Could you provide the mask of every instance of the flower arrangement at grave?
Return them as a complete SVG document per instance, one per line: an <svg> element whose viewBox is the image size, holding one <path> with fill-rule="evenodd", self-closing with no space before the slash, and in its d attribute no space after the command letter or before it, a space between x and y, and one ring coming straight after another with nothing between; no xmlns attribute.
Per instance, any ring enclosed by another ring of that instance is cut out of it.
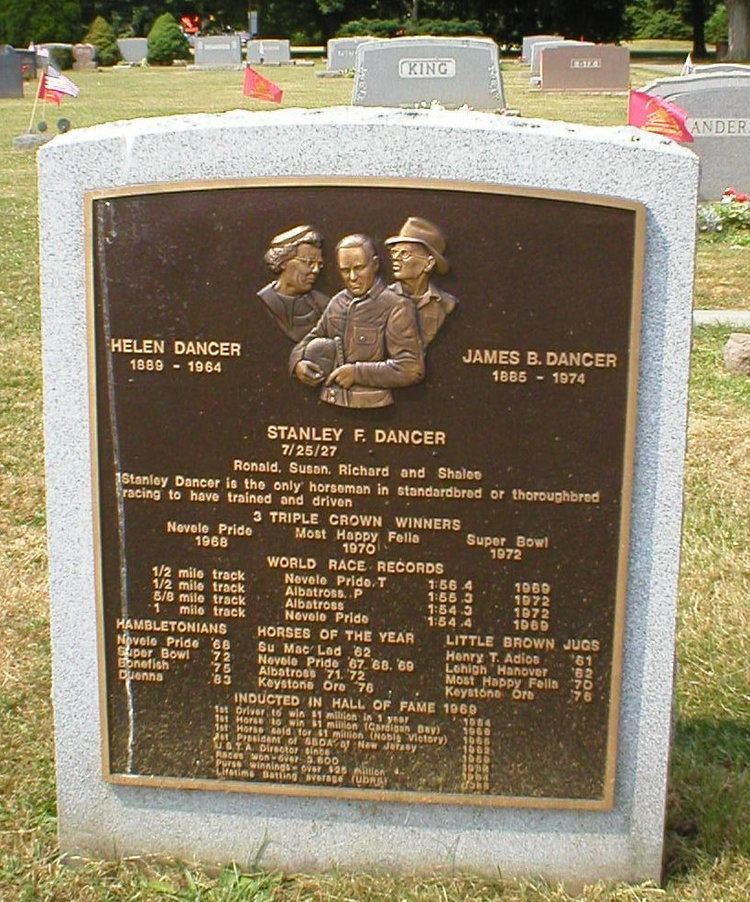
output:
<svg viewBox="0 0 750 902"><path fill-rule="evenodd" d="M725 238L731 240L734 244L750 245L750 194L742 192L738 192L734 187L727 187L723 193L721 200L717 203L701 205L698 210L698 225L700 232L715 239Z"/></svg>

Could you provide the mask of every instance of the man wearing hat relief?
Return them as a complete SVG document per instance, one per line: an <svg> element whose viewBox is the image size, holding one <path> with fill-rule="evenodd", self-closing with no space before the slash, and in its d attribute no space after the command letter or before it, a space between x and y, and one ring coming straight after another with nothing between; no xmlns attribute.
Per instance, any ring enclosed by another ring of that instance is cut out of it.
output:
<svg viewBox="0 0 750 902"><path fill-rule="evenodd" d="M389 287L395 292L412 300L416 308L423 344L425 348L432 342L448 315L453 312L458 302L456 298L435 286L429 279L433 271L444 276L450 269L449 263L443 255L446 247L446 241L438 228L427 220L417 217L409 217L397 236L390 237L385 242L390 251L393 272L397 281Z"/></svg>
<svg viewBox="0 0 750 902"><path fill-rule="evenodd" d="M360 408L384 407L393 403L392 389L418 383L424 376L423 350L413 302L389 289L378 275L379 261L373 241L367 235L355 234L344 237L336 247L336 260L345 288L332 298L319 321L293 350L290 359L290 371L299 381L311 386L321 386L320 399L338 406ZM325 353L328 344L332 353Z"/></svg>
<svg viewBox="0 0 750 902"><path fill-rule="evenodd" d="M265 261L276 275L276 279L258 291L258 296L281 330L294 342L298 342L317 322L328 302L328 297L312 289L323 266L322 247L322 236L309 225L300 225L274 237L264 257Z"/></svg>

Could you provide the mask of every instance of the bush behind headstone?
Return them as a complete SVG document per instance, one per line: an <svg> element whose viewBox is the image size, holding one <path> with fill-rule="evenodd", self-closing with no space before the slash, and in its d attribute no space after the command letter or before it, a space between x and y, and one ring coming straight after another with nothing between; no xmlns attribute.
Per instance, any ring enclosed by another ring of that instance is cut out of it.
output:
<svg viewBox="0 0 750 902"><path fill-rule="evenodd" d="M72 69L74 61L71 47L67 46L57 46L50 49L50 63L60 71Z"/></svg>
<svg viewBox="0 0 750 902"><path fill-rule="evenodd" d="M147 60L149 64L160 65L169 65L176 59L190 59L190 50L188 42L175 18L169 13L164 13L156 19L148 35L148 53Z"/></svg>
<svg viewBox="0 0 750 902"><path fill-rule="evenodd" d="M92 23L84 41L93 45L96 49L96 61L102 66L112 66L122 58L117 46L115 32L109 23L102 16L97 16Z"/></svg>
<svg viewBox="0 0 750 902"><path fill-rule="evenodd" d="M705 29L705 37L708 42L715 44L728 41L728 15L726 5L720 4L706 22Z"/></svg>
<svg viewBox="0 0 750 902"><path fill-rule="evenodd" d="M375 19L361 18L344 24L338 31L337 37L369 36L386 38L404 35L410 36L425 35L458 37L463 36L478 36L483 34L482 24L477 20L443 19L421 19L417 21L393 19Z"/></svg>

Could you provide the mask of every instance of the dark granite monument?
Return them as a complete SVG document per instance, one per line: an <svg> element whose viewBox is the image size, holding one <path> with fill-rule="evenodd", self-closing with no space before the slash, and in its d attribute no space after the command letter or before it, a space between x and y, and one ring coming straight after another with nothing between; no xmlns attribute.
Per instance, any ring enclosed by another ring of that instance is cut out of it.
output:
<svg viewBox="0 0 750 902"><path fill-rule="evenodd" d="M0 98L20 98L24 97L22 66L21 60L12 47L6 46L0 50Z"/></svg>

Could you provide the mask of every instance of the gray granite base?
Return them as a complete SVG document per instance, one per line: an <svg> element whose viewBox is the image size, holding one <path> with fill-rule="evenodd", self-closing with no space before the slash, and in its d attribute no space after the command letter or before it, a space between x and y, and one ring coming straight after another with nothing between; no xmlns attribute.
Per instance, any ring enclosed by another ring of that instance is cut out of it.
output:
<svg viewBox="0 0 750 902"><path fill-rule="evenodd" d="M50 141L54 137L54 133L42 133L37 132L33 133L27 133L13 137L12 145L14 149L22 151L32 151L37 149Z"/></svg>
<svg viewBox="0 0 750 902"><path fill-rule="evenodd" d="M115 123L60 135L40 150L40 175L45 414L53 665L60 842L63 853L111 858L147 854L298 870L335 868L419 872L468 871L489 875L531 875L576 884L598 880L640 881L660 878L672 705L675 613L680 539L698 163L691 151L660 137L629 128L604 129L464 112L340 108L158 118ZM591 193L641 201L647 208L646 260L631 540L615 807L612 811L530 810L376 803L262 795L124 787L103 782L101 774L87 366L84 194L91 189L195 180L197 159L202 180L240 180L286 176L356 176L463 181Z"/></svg>

